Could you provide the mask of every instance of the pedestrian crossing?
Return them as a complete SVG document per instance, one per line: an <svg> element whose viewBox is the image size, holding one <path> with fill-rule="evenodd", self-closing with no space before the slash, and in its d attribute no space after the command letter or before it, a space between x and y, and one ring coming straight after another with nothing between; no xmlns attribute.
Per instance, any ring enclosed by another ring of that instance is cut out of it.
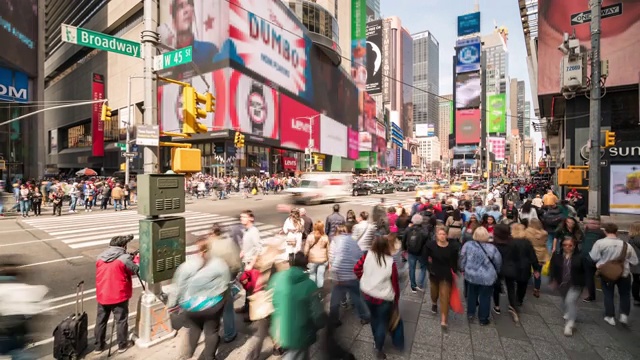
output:
<svg viewBox="0 0 640 360"><path fill-rule="evenodd" d="M399 202L404 207L410 209L411 205L415 202L415 197L406 196L402 197L392 196L382 196L385 200L385 204L389 206L397 206ZM381 203L381 197L370 197L364 196L362 197L354 197L349 199L348 203L352 204L356 204L366 206L370 206L372 207Z"/></svg>
<svg viewBox="0 0 640 360"><path fill-rule="evenodd" d="M94 213L85 215L58 217L43 217L22 219L20 222L47 233L51 237L60 241L73 249L85 250L95 247L103 247L109 244L111 238L120 235L134 234L134 241L138 240L139 222L144 216L129 211ZM185 218L187 233L197 237L208 234L212 224L216 223L222 227L232 226L240 223L239 218L235 217L192 211L187 211L181 214L175 214ZM259 229L263 239L272 238L281 230L280 226L255 222L255 226Z"/></svg>

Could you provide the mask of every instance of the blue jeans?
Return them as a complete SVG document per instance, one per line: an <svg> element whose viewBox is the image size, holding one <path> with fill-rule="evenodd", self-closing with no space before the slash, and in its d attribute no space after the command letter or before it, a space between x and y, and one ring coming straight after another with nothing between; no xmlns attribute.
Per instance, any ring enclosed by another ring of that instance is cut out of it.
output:
<svg viewBox="0 0 640 360"><path fill-rule="evenodd" d="M371 314L371 321L370 323L375 344L375 348L379 351L382 351L384 345L386 334L388 331L390 318L393 305L393 302L389 301L385 301L380 304L374 304L365 300Z"/></svg>
<svg viewBox="0 0 640 360"><path fill-rule="evenodd" d="M409 276L410 280L411 288L414 289L419 286L419 287L424 289L425 285L425 281L427 269L427 261L421 256L410 254L408 254L409 270ZM415 274L417 262L420 264L420 274L418 284L416 282L416 278Z"/></svg>
<svg viewBox="0 0 640 360"><path fill-rule="evenodd" d="M225 304L223 311L223 326L224 332L223 339L226 341L231 341L237 334L235 326L235 319L234 302L232 297L230 297Z"/></svg>
<svg viewBox="0 0 640 360"><path fill-rule="evenodd" d="M20 210L23 216L27 216L30 209L30 204L29 200L20 200Z"/></svg>
<svg viewBox="0 0 640 360"><path fill-rule="evenodd" d="M605 313L605 317L615 317L615 313L614 296L615 288L617 285L619 297L619 307L620 305L619 313L622 314L629 315L631 306L631 274L626 277L622 277L614 282L607 282L601 278L601 282L604 299Z"/></svg>
<svg viewBox="0 0 640 360"><path fill-rule="evenodd" d="M122 205L122 199L114 199L114 210L116 211L121 210L121 212L123 208Z"/></svg>
<svg viewBox="0 0 640 360"><path fill-rule="evenodd" d="M467 295L467 317L473 317L476 313L476 304L479 303L478 310L478 318L480 323L485 324L489 323L490 308L493 291L493 285L480 285L468 282Z"/></svg>
<svg viewBox="0 0 640 360"><path fill-rule="evenodd" d="M345 296L345 294L349 294L353 303L357 309L360 319L365 320L369 320L370 316L360 293L359 280L347 280L349 281L336 282L333 287L330 300L330 309L329 318L336 323L338 323L340 303Z"/></svg>
<svg viewBox="0 0 640 360"><path fill-rule="evenodd" d="M548 234L547 242L546 247L547 245L547 250L550 255L552 254L552 250L554 243L555 235L557 234L550 232Z"/></svg>
<svg viewBox="0 0 640 360"><path fill-rule="evenodd" d="M70 202L70 211L75 211L77 205L78 199L76 196L72 196Z"/></svg>
<svg viewBox="0 0 640 360"><path fill-rule="evenodd" d="M317 264L311 263L309 265L308 263L309 273L310 279L315 282L318 288L322 288L324 283L325 272L327 265L326 263L321 264Z"/></svg>

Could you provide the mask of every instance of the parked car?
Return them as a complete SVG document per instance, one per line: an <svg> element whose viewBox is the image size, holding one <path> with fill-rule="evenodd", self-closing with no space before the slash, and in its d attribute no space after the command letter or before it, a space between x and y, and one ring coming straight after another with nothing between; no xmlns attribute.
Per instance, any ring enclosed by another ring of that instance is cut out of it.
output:
<svg viewBox="0 0 640 360"><path fill-rule="evenodd" d="M396 190L394 184L390 183L380 183L379 185L371 190L372 193L381 194L392 193Z"/></svg>
<svg viewBox="0 0 640 360"><path fill-rule="evenodd" d="M371 194L372 187L371 185L366 183L361 182L353 185L352 194L354 196L364 195L368 195Z"/></svg>
<svg viewBox="0 0 640 360"><path fill-rule="evenodd" d="M405 181L396 185L396 190L399 191L407 192L410 191L415 191L416 187L416 183L411 181Z"/></svg>

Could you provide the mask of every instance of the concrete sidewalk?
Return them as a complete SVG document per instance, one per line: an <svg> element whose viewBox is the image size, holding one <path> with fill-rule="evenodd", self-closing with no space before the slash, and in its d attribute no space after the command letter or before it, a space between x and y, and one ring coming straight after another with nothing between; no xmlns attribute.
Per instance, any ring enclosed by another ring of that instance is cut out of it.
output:
<svg viewBox="0 0 640 360"><path fill-rule="evenodd" d="M477 321L469 323L465 315L451 314L448 333L441 332L439 315L430 312L431 301L428 293L412 293L406 284L401 298L400 308L404 326L406 351L401 353L393 349L389 337L384 347L389 359L537 359L544 360L555 359L604 360L640 358L640 317L637 306L632 310L630 328L608 325L603 320L602 294L598 292L598 302L587 304L580 302L577 329L572 337L564 337L563 332L563 320L560 308L560 297L554 294L544 293L537 299L528 293L521 311L521 323L515 324L506 311L507 298L502 296L502 315L492 314L492 323L487 326L480 326ZM338 330L337 339L359 359L374 359L373 341L370 325L361 325L354 310L343 311L342 326ZM185 331L181 331L177 338L148 349L133 348L123 354L111 355L116 360L128 360L148 358L174 360L179 358ZM237 315L238 336L231 344L220 344L217 359L243 360L256 339L251 337L255 330L245 324ZM268 339L263 349L263 358L276 359L280 357L271 356L272 345ZM320 359L320 344L313 346L312 359ZM107 359L107 352L98 355L89 354L85 359ZM195 353L201 353L202 343Z"/></svg>

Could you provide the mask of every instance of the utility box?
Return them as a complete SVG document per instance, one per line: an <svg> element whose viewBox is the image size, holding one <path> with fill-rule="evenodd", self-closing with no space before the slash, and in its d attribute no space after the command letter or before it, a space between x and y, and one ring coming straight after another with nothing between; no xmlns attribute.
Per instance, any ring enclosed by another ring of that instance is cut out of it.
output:
<svg viewBox="0 0 640 360"><path fill-rule="evenodd" d="M185 218L181 217L172 216L155 219L144 219L139 221L140 265L140 275L142 279L150 284L158 283L167 280L171 280L178 266L184 262L186 257L186 237Z"/></svg>
<svg viewBox="0 0 640 360"><path fill-rule="evenodd" d="M185 211L185 180L184 175L176 174L145 174L137 176L137 185L138 213L145 216L155 216L182 213Z"/></svg>
<svg viewBox="0 0 640 360"><path fill-rule="evenodd" d="M171 167L174 172L179 173L194 173L201 172L202 168L202 158L200 149L182 148L177 148L172 152Z"/></svg>

